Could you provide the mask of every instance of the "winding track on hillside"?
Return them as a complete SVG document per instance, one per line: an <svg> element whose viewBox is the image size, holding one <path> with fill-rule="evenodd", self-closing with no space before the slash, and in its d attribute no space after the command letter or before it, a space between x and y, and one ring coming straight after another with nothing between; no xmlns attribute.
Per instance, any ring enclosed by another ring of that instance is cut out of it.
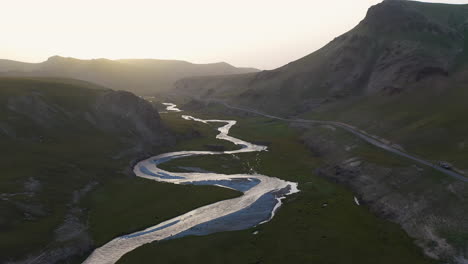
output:
<svg viewBox="0 0 468 264"><path fill-rule="evenodd" d="M304 123L313 124L326 125L330 125L341 128L359 137L365 141L379 148L403 157L414 161L421 164L432 168L446 175L454 178L461 181L468 183L468 178L454 171L445 169L439 166L428 161L405 152L393 147L378 140L376 136L374 136L345 123L334 121L307 120L305 119L294 119L284 118L260 112L256 110L252 109L245 108L233 106L225 102L217 100L209 100L210 102L214 102L223 105L228 108L245 112L253 113L262 116L269 118L274 119L290 122Z"/></svg>
<svg viewBox="0 0 468 264"><path fill-rule="evenodd" d="M289 182L276 178L258 174L239 174L229 175L213 173L202 173L198 172L182 173L169 172L159 168L158 165L171 160L186 157L206 155L233 155L241 153L266 151L267 147L254 144L232 137L228 135L230 128L237 123L233 120L202 120L191 116L183 115L184 120L206 123L225 123L225 125L218 128L219 133L216 138L229 141L241 147L240 149L232 151L184 151L162 154L139 162L134 168L134 173L139 177L156 181L176 184L213 185L233 189L243 193L240 197L222 201L207 205L138 232L116 238L96 250L85 260L84 264L110 264L115 263L125 254L145 244L152 242L178 238L190 235L206 235L217 232L247 229L269 221L275 214L285 196L298 192L297 183ZM173 104L166 103L167 110L177 112L181 111Z"/></svg>

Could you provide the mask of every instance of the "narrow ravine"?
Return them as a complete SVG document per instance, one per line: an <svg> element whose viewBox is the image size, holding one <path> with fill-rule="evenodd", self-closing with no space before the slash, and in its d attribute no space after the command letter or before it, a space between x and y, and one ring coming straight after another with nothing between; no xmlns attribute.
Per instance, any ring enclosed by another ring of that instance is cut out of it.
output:
<svg viewBox="0 0 468 264"><path fill-rule="evenodd" d="M177 184L210 185L233 189L243 193L242 196L201 207L179 216L143 230L116 238L96 250L83 263L104 264L115 263L125 254L145 244L157 241L179 238L190 235L206 235L218 232L240 230L250 228L267 222L273 218L283 199L288 195L298 192L297 183L289 182L276 178L258 174L238 174L228 175L224 174L195 172L183 173L169 172L159 168L158 165L171 160L192 156L209 155L231 155L241 153L267 151L267 147L254 144L229 136L229 131L237 122L233 120L203 120L190 116L185 115L181 117L190 122L215 123L226 124L218 128L219 134L215 138L230 141L241 148L237 150L216 152L212 151L184 151L161 154L139 162L134 168L135 175L149 180ZM165 103L168 111L181 112L174 104Z"/></svg>

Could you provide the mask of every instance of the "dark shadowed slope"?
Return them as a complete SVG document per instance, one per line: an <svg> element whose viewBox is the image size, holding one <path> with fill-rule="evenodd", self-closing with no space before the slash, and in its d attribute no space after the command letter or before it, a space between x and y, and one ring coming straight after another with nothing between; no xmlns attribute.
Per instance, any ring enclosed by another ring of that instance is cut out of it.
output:
<svg viewBox="0 0 468 264"><path fill-rule="evenodd" d="M96 234L89 230L89 213L95 212L83 204L84 200L105 185L111 189L116 187L113 183L127 179L124 171L132 160L140 156L144 156L174 142L174 138L161 122L159 115L149 103L128 92L110 90L72 80L0 78L0 145L2 150L0 184L0 263L6 263L10 260L29 260L23 263L55 263L72 259L90 250L95 246ZM139 190L138 183L129 181L125 185L136 192ZM112 209L112 200L102 205ZM154 220L154 215L140 218ZM157 189L145 191L157 192ZM94 206L98 203L90 203Z"/></svg>
<svg viewBox="0 0 468 264"><path fill-rule="evenodd" d="M193 64L185 61L165 60L141 59L113 60L102 59L90 60L82 60L55 56L42 63L27 63L5 60L0 60L0 75L5 76L31 76L71 78L78 79L91 82L116 89L126 90L140 94L152 94L170 89L176 81L184 77L217 75L238 74L259 71L252 68L237 68L226 63L198 64Z"/></svg>

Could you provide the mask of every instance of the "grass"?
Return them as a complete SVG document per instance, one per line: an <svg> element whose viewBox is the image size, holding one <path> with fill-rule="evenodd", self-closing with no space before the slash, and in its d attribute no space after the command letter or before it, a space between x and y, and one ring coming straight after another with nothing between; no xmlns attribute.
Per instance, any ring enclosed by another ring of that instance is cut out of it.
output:
<svg viewBox="0 0 468 264"><path fill-rule="evenodd" d="M237 197L239 194L235 191L208 186L201 186L179 185L151 182L146 179L133 178L120 178L103 186L98 190L88 197L85 203L90 211L90 229L97 247L109 241L118 236L132 233L149 227L187 212L193 209L222 200Z"/></svg>
<svg viewBox="0 0 468 264"><path fill-rule="evenodd" d="M187 121L180 116L187 113L181 112L183 113L169 113L161 114L162 122L174 133L178 136L179 142L175 147L171 147L170 151L193 150L208 150L207 145L223 146L227 150L231 150L238 149L238 147L231 143L223 140L219 140L215 138L219 132L215 129L224 123L214 123L204 124L200 122L192 121Z"/></svg>
<svg viewBox="0 0 468 264"><path fill-rule="evenodd" d="M314 172L323 162L308 151L298 139L298 132L284 123L261 118L245 117L232 130L233 135L248 140L268 143L270 151L238 155L239 159L226 156L196 160L179 160L166 164L171 167L191 165L215 171L225 171L236 173L254 170L262 174L298 182L302 192L285 200L284 206L270 223L245 231L221 233L204 237L191 237L144 246L124 257L121 263L153 263L156 256L161 262L188 263L247 263L252 262L281 263L288 262L347 263L351 260L357 263L430 263L399 227L375 217L364 207L356 206L353 201L353 194L342 187L318 177ZM50 244L56 244L54 231L69 211L73 193L91 182L99 182L98 186L77 205L86 210L89 216L89 231L97 247L114 237L144 228L214 201L234 197L239 194L227 189L204 186L181 186L152 182L124 175L122 171L128 168L131 156L117 160L111 158L120 150L127 148L117 135L111 135L100 132L83 119L74 119L52 129L43 128L27 120L24 116L2 109L0 113L17 132L19 139L1 138L0 143L8 155L0 160L0 165L5 168L0 179L0 193L24 193L24 182L31 177L37 178L42 184L42 189L33 197L18 195L7 201L0 201L0 258L2 262L40 251ZM6 103L7 96L28 94L35 91L41 91L48 103L57 104L72 113L85 112L93 98L103 91L85 89L71 85L23 80L16 82L9 81L0 82L1 103ZM178 144L174 147L159 149L160 153L178 150L201 150L212 144L221 145L233 150L235 145L214 139L216 126L182 120L179 113L162 114L163 123L178 135ZM45 213L26 218L18 203L23 203L42 206ZM362 153L373 156L372 150L361 149ZM374 155L381 162L388 162L384 156ZM230 167L224 169L218 166L224 163ZM251 235L254 230L261 231L257 236ZM37 140L36 135L43 135L43 141ZM330 205L322 209L324 202ZM202 115L207 118L214 115Z"/></svg>
<svg viewBox="0 0 468 264"><path fill-rule="evenodd" d="M468 5L438 4L433 3L431 4L420 3L415 1L416 2L411 2L411 6L422 12L427 17L438 23L443 25L447 25L455 27L458 27L463 24L466 20L466 13L468 10Z"/></svg>
<svg viewBox="0 0 468 264"><path fill-rule="evenodd" d="M67 119L59 125L48 128L37 124L27 117L7 108L8 100L13 96L27 96L38 92L47 103L61 107L74 114L88 108L95 97L104 92L104 90L81 86L74 81L41 79L0 78L0 108L1 125L5 125L13 132L14 136L1 136L0 144L5 154L0 161L3 172L0 178L0 193L13 196L0 201L0 208L2 212L0 219L0 260L18 258L38 251L53 243L55 236L54 230L62 223L69 209L69 205L74 191L84 187L88 182L97 179L104 179L122 164L109 157L121 147L117 138L92 129L90 124L79 118ZM33 196L27 194L24 184L29 178L37 179L42 185ZM25 208L31 206L37 209L32 211ZM54 120L59 122L64 120Z"/></svg>
<svg viewBox="0 0 468 264"><path fill-rule="evenodd" d="M72 208L78 207L84 210L84 219L88 215L89 231L96 247L117 236L151 226L161 221L213 202L234 197L240 194L231 190L204 186L190 186L172 185L148 181L126 175L122 172L130 167L130 162L134 157L113 158L118 153L131 147L122 141L122 135L103 132L97 129L83 117L83 113L89 111L96 97L107 90L89 87L73 81L41 79L0 78L0 105L5 106L0 109L0 127L6 125L14 132L14 136L0 136L0 145L5 154L0 161L0 166L4 169L0 178L0 195L14 195L0 201L0 262L22 259L28 255L39 254L43 249L64 245L56 240L56 231ZM54 119L51 127L39 125L26 116L9 110L6 106L11 96L26 96L38 93L47 104L59 107L71 115L69 117L57 115L60 120ZM183 147L202 147L207 144L218 144L211 137L217 133L210 128L194 126L187 121L185 125L173 116L174 121L170 121L171 115L167 115L166 125L176 132L184 143ZM98 185L77 204L72 203L75 192L94 182ZM31 178L38 180L41 186L32 196L26 192L25 183ZM25 205L39 208L36 213L30 213ZM78 257L75 259L78 264L85 256ZM163 153L170 150L160 148Z"/></svg>
<svg viewBox="0 0 468 264"><path fill-rule="evenodd" d="M388 96L376 95L351 100L347 100L331 104L318 111L311 111L303 116L312 119L333 120L345 122L403 146L407 151L433 161L443 160L451 162L461 168L467 168L466 158L468 150L464 145L468 140L466 136L468 132L468 120L465 114L465 103L468 96L465 87L459 84L444 83L442 87L437 83L426 83L414 89L395 96Z"/></svg>
<svg viewBox="0 0 468 264"><path fill-rule="evenodd" d="M179 166L195 166L214 171L244 172L253 167L258 173L298 182L301 192L286 199L283 206L271 222L248 230L221 233L200 237L187 237L171 241L157 242L143 246L124 256L118 263L154 263L155 258L160 263L433 263L423 256L421 252L401 229L396 225L375 217L366 208L355 205L353 201L353 194L342 187L318 177L313 171L323 163L320 159L314 158L298 139L297 131L282 122L259 118L244 118L232 130L232 135L250 141L259 141L270 142L270 150L262 153L238 154L240 160L225 156L202 158L197 157L172 161L166 165L171 168ZM259 231L258 235L253 235L253 231ZM230 168L220 168L224 164ZM322 207L323 203L328 203L327 207Z"/></svg>
<svg viewBox="0 0 468 264"><path fill-rule="evenodd" d="M251 172L256 170L257 164L250 164L249 161L254 159L260 155L256 153L246 153L242 155L244 159L239 159L239 156L230 155L214 156L199 156L174 160L168 162L160 165L159 167L165 170L173 172L188 172L179 166L184 165L181 167L199 167L201 163L204 169L213 172L228 174L247 173Z"/></svg>
<svg viewBox="0 0 468 264"><path fill-rule="evenodd" d="M17 195L7 201L1 201L2 213L0 224L1 232L0 236L1 244L0 259L22 256L27 253L31 253L44 247L54 241L54 230L63 220L68 209L68 204L72 199L74 191L84 187L90 181L100 179L105 180L106 177L111 176L114 169L120 165L107 158L115 143L111 137L99 139L99 144L88 145L88 150L78 141L56 142L48 144L36 144L32 143L14 144L2 140L2 145L9 154L1 159L0 163L5 172L0 179L0 192L4 194L21 193L25 192L24 183L27 179L32 177L41 182L41 188L34 197L26 195ZM29 221L25 216L26 211L17 206L18 203L40 206L44 212L34 215ZM90 142L99 138L96 134L89 138L80 137Z"/></svg>

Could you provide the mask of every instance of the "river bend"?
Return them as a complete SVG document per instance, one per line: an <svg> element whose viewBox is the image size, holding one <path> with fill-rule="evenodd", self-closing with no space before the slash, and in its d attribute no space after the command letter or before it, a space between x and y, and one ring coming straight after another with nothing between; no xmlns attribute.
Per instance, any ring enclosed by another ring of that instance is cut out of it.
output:
<svg viewBox="0 0 468 264"><path fill-rule="evenodd" d="M211 185L233 189L243 193L240 197L221 201L201 207L143 230L116 238L97 249L85 260L84 264L110 264L115 263L124 255L145 244L152 242L178 238L190 235L202 236L218 232L240 230L247 229L267 222L273 218L283 199L288 195L298 192L297 183L286 181L276 178L258 174L234 174L228 175L208 172L204 173L198 172L187 172L183 173L166 171L158 167L158 165L175 159L193 156L210 155L232 155L242 153L267 151L267 147L258 145L229 136L229 131L237 122L233 120L204 120L186 115L181 115L187 122L220 123L219 132L217 139L229 141L240 147L238 150L228 151L183 151L161 154L139 162L133 169L136 176L150 180L176 184ZM181 112L174 104L165 103L168 111Z"/></svg>

